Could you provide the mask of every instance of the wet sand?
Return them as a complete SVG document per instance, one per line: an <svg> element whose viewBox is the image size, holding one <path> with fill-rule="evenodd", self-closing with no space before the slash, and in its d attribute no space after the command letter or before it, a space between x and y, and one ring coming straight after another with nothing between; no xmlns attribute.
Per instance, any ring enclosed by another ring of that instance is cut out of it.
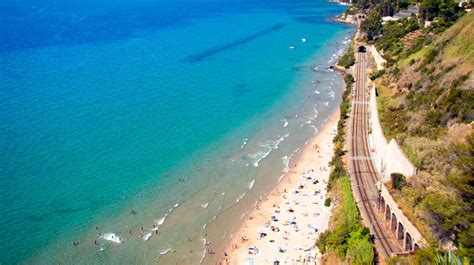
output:
<svg viewBox="0 0 474 265"><path fill-rule="evenodd" d="M329 117L321 131L310 140L298 158L293 161L290 170L273 189L268 195L258 202L237 231L233 236L221 260L223 264L273 264L277 261L281 264L314 264L320 255L315 243L320 233L328 228L331 211L330 207L324 206L327 190L327 184L330 172L329 163L333 155L333 145L332 140L336 132L339 113L337 112Z"/></svg>

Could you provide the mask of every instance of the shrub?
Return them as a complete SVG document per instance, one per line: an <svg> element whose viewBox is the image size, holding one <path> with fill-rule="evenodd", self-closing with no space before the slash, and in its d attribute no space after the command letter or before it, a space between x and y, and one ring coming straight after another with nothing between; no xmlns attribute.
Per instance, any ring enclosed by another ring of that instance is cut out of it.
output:
<svg viewBox="0 0 474 265"><path fill-rule="evenodd" d="M349 74L344 77L346 84L346 89L342 95L343 100L340 109L341 115L339 120L337 133L333 140L335 144L335 151L333 159L330 163L332 167L328 183L329 189L334 186L338 188L334 190L334 196L340 198L340 202L333 209L333 214L336 208L338 218L335 224L335 228L331 231L326 231L321 234L316 243L319 249L323 254L329 251L334 253L342 259L347 260L354 264L372 264L374 257L373 248L369 240L369 230L361 226L359 222L359 212L352 193L349 177L345 169L341 158L344 153L342 149L344 142L344 128L350 106L348 98L354 81L353 77ZM325 206L330 206L331 202L331 198L327 197L325 201Z"/></svg>
<svg viewBox="0 0 474 265"><path fill-rule="evenodd" d="M349 48L344 55L341 56L338 61L338 65L347 69L351 66L354 65L355 61L354 48L352 43Z"/></svg>
<svg viewBox="0 0 474 265"><path fill-rule="evenodd" d="M349 244L347 251L347 258L350 264L362 265L366 265L373 264L374 256L374 248L372 244L367 240L367 236L362 238L353 239Z"/></svg>
<svg viewBox="0 0 474 265"><path fill-rule="evenodd" d="M370 79L373 80L374 80L381 76L385 73L385 70L383 69L379 70L378 70L371 73Z"/></svg>
<svg viewBox="0 0 474 265"><path fill-rule="evenodd" d="M331 203L331 201L332 201L330 197L327 197L325 200L324 204L326 207L330 207Z"/></svg>
<svg viewBox="0 0 474 265"><path fill-rule="evenodd" d="M397 190L401 190L406 184L406 177L399 173L392 173L391 175L391 179L392 187Z"/></svg>

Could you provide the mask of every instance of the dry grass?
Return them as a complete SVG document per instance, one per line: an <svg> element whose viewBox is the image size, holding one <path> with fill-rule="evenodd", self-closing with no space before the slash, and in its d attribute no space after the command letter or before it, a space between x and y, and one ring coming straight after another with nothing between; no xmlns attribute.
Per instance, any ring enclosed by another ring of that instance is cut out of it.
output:
<svg viewBox="0 0 474 265"><path fill-rule="evenodd" d="M410 221L420 232L424 237L431 241L431 235L429 227L426 224L423 219L426 214L413 206L417 204L413 199L423 194L411 194L411 196L407 196L401 192L393 189L388 181L385 185L389 191L395 201L397 202L398 206L403 213ZM426 193L426 190L412 190L408 192L422 193ZM420 176L423 178L426 180L426 176ZM417 175L416 178L420 178Z"/></svg>
<svg viewBox="0 0 474 265"><path fill-rule="evenodd" d="M448 129L448 133L450 138L455 140L456 142L465 143L466 141L465 142L466 137L472 133L473 131L473 124L463 124L455 123L451 125L450 125Z"/></svg>
<svg viewBox="0 0 474 265"><path fill-rule="evenodd" d="M449 41L449 43L445 49L446 53L448 59L453 58L457 58L467 64L472 68L474 65L474 12L470 12L465 15L456 23L450 28L441 36L440 41L441 42Z"/></svg>
<svg viewBox="0 0 474 265"><path fill-rule="evenodd" d="M346 262L341 260L335 253L330 252L326 254L325 254L322 260L322 264L329 265L342 265L349 264Z"/></svg>
<svg viewBox="0 0 474 265"><path fill-rule="evenodd" d="M439 36L435 36L432 43L391 67L383 77L376 80L379 98L377 98L381 123L387 138L396 138L398 142L407 153L412 161L418 161L419 174L408 179L407 184L401 191L391 189L390 182L387 186L402 211L419 230L428 241L435 243L446 236L451 222L469 223L466 208L471 204L462 197L462 190L452 176L469 179L468 173L464 173L458 163L465 161L458 158L464 152L460 144L468 144L465 139L473 133L473 123L468 116L462 114L472 108L468 90L474 90L474 11L463 17L451 27ZM453 97L453 92L460 91L457 97ZM401 104L407 107L396 109Z"/></svg>

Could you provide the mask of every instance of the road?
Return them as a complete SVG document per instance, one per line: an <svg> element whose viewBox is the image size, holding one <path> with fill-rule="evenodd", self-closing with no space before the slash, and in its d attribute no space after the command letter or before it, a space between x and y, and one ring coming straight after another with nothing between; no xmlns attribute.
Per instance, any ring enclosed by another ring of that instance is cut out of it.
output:
<svg viewBox="0 0 474 265"><path fill-rule="evenodd" d="M375 243L378 254L384 257L392 256L392 254L402 252L402 248L392 232L384 225L383 216L377 211L377 200L378 192L376 185L379 178L371 157L369 143L368 145L369 115L368 109L369 105L367 83L367 54L364 52L356 52L355 79L355 87L353 93L353 97L351 117L349 133L350 137L349 146L349 166L352 184L355 189L358 206L361 213L362 217L366 224L370 228L371 234L375 236Z"/></svg>

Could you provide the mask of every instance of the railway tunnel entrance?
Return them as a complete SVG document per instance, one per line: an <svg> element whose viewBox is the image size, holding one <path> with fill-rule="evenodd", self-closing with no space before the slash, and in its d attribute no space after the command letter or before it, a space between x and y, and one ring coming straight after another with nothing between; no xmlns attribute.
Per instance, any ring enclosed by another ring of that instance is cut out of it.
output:
<svg viewBox="0 0 474 265"><path fill-rule="evenodd" d="M359 46L357 50L359 53L366 53L366 47L364 46Z"/></svg>

